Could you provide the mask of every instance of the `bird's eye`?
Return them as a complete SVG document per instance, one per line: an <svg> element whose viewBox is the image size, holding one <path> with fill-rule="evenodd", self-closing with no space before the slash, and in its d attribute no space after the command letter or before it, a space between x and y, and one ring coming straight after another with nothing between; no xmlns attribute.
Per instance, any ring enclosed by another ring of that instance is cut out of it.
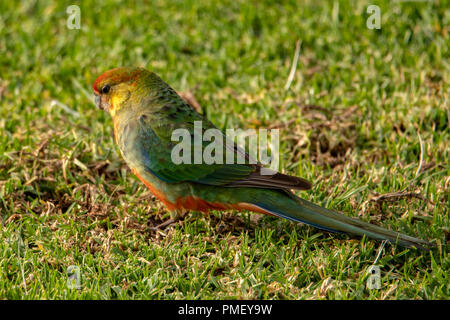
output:
<svg viewBox="0 0 450 320"><path fill-rule="evenodd" d="M107 94L110 90L110 86L106 84L106 85L103 86L101 90L103 94Z"/></svg>

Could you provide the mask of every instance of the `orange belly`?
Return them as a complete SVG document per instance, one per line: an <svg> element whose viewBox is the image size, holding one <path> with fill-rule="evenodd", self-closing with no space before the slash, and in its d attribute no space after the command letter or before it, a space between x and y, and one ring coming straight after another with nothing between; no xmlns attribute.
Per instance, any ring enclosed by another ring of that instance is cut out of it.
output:
<svg viewBox="0 0 450 320"><path fill-rule="evenodd" d="M162 192L156 188L150 183L140 176L136 170L132 168L132 172L136 175L139 180L143 182L146 186L152 193L155 197L157 197L160 201L164 203L164 205L169 209L167 210L173 211L177 209L177 208L174 203L170 202Z"/></svg>
<svg viewBox="0 0 450 320"><path fill-rule="evenodd" d="M232 209L240 211L245 210L261 213L273 216L273 214L258 207L252 204L248 203L227 204L215 202L209 202L200 198L192 196L183 197L176 200L176 202L174 203L168 200L164 193L155 187L138 174L136 170L132 169L132 171L146 186L152 193L156 197L171 211L178 210L190 210L204 212L208 212L211 210L217 210L219 211Z"/></svg>

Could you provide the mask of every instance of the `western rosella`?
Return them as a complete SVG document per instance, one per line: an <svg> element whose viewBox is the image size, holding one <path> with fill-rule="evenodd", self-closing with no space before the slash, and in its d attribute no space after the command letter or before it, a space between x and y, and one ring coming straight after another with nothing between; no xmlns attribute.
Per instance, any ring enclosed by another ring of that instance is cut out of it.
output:
<svg viewBox="0 0 450 320"><path fill-rule="evenodd" d="M93 85L95 100L98 107L109 112L113 119L115 139L125 160L132 171L171 212L190 210L206 212L210 210L247 210L305 223L327 231L347 233L397 243L402 246L424 248L430 246L429 242L413 237L385 229L322 207L296 196L291 190L306 190L311 188L311 184L304 179L275 172L263 175L261 164L241 163L185 163L175 164L170 154L176 143L171 139L172 133L175 129L187 129L194 137L194 121L202 121L202 130L217 128L187 103L167 84L158 75L143 68L123 67L107 71L97 78ZM248 155L240 148L234 144L226 144L224 148L249 160Z"/></svg>

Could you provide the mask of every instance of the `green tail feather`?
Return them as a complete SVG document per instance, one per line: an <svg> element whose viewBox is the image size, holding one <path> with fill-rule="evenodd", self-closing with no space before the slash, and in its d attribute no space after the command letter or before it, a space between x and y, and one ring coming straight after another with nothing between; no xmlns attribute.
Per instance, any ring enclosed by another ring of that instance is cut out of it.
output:
<svg viewBox="0 0 450 320"><path fill-rule="evenodd" d="M277 216L285 218L293 221L306 223L325 230L333 232L343 232L359 236L367 235L367 237L379 240L386 240L394 244L396 243L404 247L414 247L422 249L427 249L432 245L430 242L389 230L377 226L357 219L346 216L335 211L330 210L298 197L290 193L281 197L279 192L275 196L265 193L261 196L251 202L255 205Z"/></svg>

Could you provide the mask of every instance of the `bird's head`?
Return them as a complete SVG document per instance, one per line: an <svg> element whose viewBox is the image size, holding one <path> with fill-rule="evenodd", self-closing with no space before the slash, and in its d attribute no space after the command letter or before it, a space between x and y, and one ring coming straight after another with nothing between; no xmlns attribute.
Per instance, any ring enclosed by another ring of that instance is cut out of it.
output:
<svg viewBox="0 0 450 320"><path fill-rule="evenodd" d="M122 108L123 108L130 99L136 93L136 89L139 85L141 80L145 74L151 74L146 69L134 67L121 67L106 71L96 79L93 85L95 103L98 108L108 111L113 116Z"/></svg>

